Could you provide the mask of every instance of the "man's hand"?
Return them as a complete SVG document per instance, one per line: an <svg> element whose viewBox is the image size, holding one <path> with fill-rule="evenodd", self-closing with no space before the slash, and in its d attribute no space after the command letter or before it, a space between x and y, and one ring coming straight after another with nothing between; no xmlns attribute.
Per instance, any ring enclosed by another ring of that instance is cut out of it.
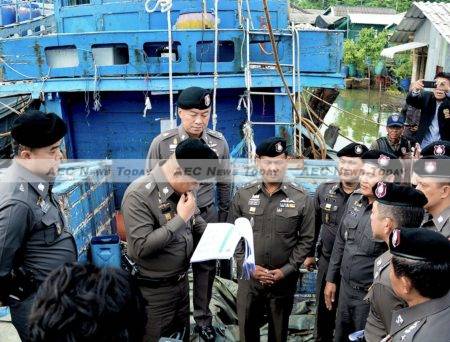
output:
<svg viewBox="0 0 450 342"><path fill-rule="evenodd" d="M336 288L336 284L330 282L326 282L326 285L324 291L325 303L328 310L332 310L334 301L335 301Z"/></svg>
<svg viewBox="0 0 450 342"><path fill-rule="evenodd" d="M420 80L419 80L415 82L413 82L411 86L411 90L414 92L419 92L423 90L424 88L423 79L422 79Z"/></svg>
<svg viewBox="0 0 450 342"><path fill-rule="evenodd" d="M272 275L273 279L274 284L275 283L279 281L284 278L284 273L279 269L275 269L268 272Z"/></svg>
<svg viewBox="0 0 450 342"><path fill-rule="evenodd" d="M269 270L258 265L256 265L255 271L252 275L253 278L257 281L264 285L271 285L274 283L274 279L273 275Z"/></svg>
<svg viewBox="0 0 450 342"><path fill-rule="evenodd" d="M181 196L177 205L177 212L180 217L186 222L188 222L190 218L194 215L196 207L196 201L194 196L192 192L187 192Z"/></svg>
<svg viewBox="0 0 450 342"><path fill-rule="evenodd" d="M304 262L304 265L306 269L310 272L315 268L316 264L316 262L315 257L307 257Z"/></svg>

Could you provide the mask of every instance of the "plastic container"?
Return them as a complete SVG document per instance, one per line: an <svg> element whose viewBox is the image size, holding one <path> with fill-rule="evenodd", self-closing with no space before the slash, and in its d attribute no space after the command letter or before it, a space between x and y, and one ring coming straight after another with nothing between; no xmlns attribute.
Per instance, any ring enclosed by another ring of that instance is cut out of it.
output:
<svg viewBox="0 0 450 342"><path fill-rule="evenodd" d="M118 235L103 235L91 238L91 250L92 260L93 264L99 267L104 267L121 268L121 262L120 239Z"/></svg>
<svg viewBox="0 0 450 342"><path fill-rule="evenodd" d="M348 67L348 76L353 77L355 77L357 73L356 66L355 64L349 64Z"/></svg>
<svg viewBox="0 0 450 342"><path fill-rule="evenodd" d="M348 77L349 73L349 66L347 65L343 65L345 66L342 66L341 70L341 74L345 77Z"/></svg>
<svg viewBox="0 0 450 342"><path fill-rule="evenodd" d="M399 83L401 88L405 91L409 91L410 85L411 85L411 81L408 77L407 79L401 79Z"/></svg>
<svg viewBox="0 0 450 342"><path fill-rule="evenodd" d="M16 19L16 10L14 6L8 5L3 5L0 10L1 12L1 17L0 15L1 20L0 25L2 26L11 24L15 23Z"/></svg>

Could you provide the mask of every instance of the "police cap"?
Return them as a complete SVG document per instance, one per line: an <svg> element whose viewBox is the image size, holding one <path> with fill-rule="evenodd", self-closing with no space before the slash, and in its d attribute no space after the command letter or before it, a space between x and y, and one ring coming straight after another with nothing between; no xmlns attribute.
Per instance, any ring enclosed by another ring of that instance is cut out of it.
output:
<svg viewBox="0 0 450 342"><path fill-rule="evenodd" d="M444 156L428 156L420 159L415 162L413 169L416 174L422 177L449 178L450 178L450 157Z"/></svg>
<svg viewBox="0 0 450 342"><path fill-rule="evenodd" d="M205 89L198 87L190 87L185 89L179 94L177 102L177 106L182 109L197 109L202 110L210 108L211 104L211 94L210 90Z"/></svg>
<svg viewBox="0 0 450 342"><path fill-rule="evenodd" d="M363 154L368 151L368 149L365 145L357 143L351 143L339 150L337 154L337 157L344 157L342 156L349 157L362 157Z"/></svg>
<svg viewBox="0 0 450 342"><path fill-rule="evenodd" d="M421 191L409 186L397 185L399 184L384 182L378 182L373 188L373 192L376 197L378 202L388 205L397 206L419 207L422 208L428 201L425 195Z"/></svg>
<svg viewBox="0 0 450 342"><path fill-rule="evenodd" d="M184 140L178 144L175 150L175 156L179 165L183 170L185 174L194 178L200 181L214 176L215 175L208 174L209 170L216 170L219 165L217 154L207 145L201 139L189 138Z"/></svg>
<svg viewBox="0 0 450 342"><path fill-rule="evenodd" d="M35 110L31 110L25 112L17 117L12 124L11 135L15 142L21 145L31 148L40 148L49 146L57 142L64 137L67 132L67 127L64 121L57 115L53 113L46 113Z"/></svg>
<svg viewBox="0 0 450 342"><path fill-rule="evenodd" d="M386 126L389 127L403 127L404 125L404 118L398 114L393 114L388 117Z"/></svg>
<svg viewBox="0 0 450 342"><path fill-rule="evenodd" d="M369 150L363 154L362 158L364 163L368 163L376 166L381 169L386 170L394 170L401 169L401 164L396 156L392 154L383 151L377 150Z"/></svg>
<svg viewBox="0 0 450 342"><path fill-rule="evenodd" d="M450 157L450 141L440 140L432 143L426 146L422 149L421 154L423 157L428 156L442 156L444 155Z"/></svg>
<svg viewBox="0 0 450 342"><path fill-rule="evenodd" d="M425 228L409 228L407 229L395 229L391 234L389 240L389 245L390 251L393 255L413 260L429 262L446 263L450 262L450 241L445 236L438 232Z"/></svg>
<svg viewBox="0 0 450 342"><path fill-rule="evenodd" d="M260 157L265 156L270 157L274 157L278 156L282 154L287 154L286 147L287 145L286 140L280 137L272 137L265 140L258 145L256 149L256 154Z"/></svg>

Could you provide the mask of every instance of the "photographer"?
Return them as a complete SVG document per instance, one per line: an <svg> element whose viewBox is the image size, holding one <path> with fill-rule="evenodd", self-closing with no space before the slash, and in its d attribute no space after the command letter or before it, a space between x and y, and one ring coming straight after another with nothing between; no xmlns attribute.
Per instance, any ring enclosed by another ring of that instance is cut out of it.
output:
<svg viewBox="0 0 450 342"><path fill-rule="evenodd" d="M435 78L434 87L433 92L424 91L425 85L423 80L418 80L411 85L411 90L406 99L407 104L421 110L421 115L417 132L415 137L421 146L423 147L437 140L450 140L450 73L438 73Z"/></svg>

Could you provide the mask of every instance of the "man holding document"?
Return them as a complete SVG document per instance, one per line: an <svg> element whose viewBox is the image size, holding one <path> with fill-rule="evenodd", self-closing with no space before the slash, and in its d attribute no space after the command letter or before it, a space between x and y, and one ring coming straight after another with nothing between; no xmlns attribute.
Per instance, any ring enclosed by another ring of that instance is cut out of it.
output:
<svg viewBox="0 0 450 342"><path fill-rule="evenodd" d="M312 200L302 188L285 178L288 163L285 140L281 138L270 138L261 143L256 150L257 157L256 161L262 178L245 186L238 190L232 202L227 222L234 223L237 217L246 217L252 226L253 232L256 267L249 280L242 278L243 271L242 266L245 253L245 244L239 243L235 254L238 270L239 282L237 302L239 324L241 341L259 341L260 336L259 329L264 323L265 313L269 318L268 341L286 341L287 337L289 317L291 312L299 274L299 269L308 254L313 249L314 231L314 210Z"/></svg>

